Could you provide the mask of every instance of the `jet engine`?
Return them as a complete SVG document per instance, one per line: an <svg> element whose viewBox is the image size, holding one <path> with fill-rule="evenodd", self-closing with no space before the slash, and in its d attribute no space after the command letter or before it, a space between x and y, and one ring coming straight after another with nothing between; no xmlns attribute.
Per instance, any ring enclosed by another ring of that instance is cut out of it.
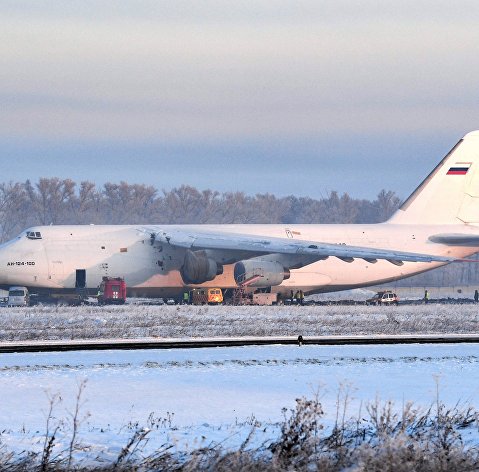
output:
<svg viewBox="0 0 479 472"><path fill-rule="evenodd" d="M180 270L183 281L187 284L200 284L214 279L218 275L223 274L223 266L219 264L208 256L205 251L194 251L187 250L184 261L184 263Z"/></svg>
<svg viewBox="0 0 479 472"><path fill-rule="evenodd" d="M248 285L252 287L259 287L261 288L279 285L286 279L289 279L290 275L290 271L278 262L255 260L244 260L236 263L234 267L234 277L238 285L254 277L258 277L250 283Z"/></svg>

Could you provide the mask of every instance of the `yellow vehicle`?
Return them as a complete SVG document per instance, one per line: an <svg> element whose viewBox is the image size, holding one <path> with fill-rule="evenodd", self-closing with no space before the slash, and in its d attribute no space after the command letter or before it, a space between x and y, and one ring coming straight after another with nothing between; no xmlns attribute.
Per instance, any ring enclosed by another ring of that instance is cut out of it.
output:
<svg viewBox="0 0 479 472"><path fill-rule="evenodd" d="M200 289L196 289L192 290L191 295L192 304L196 305L207 304L219 304L223 303L223 294L221 288L202 288Z"/></svg>

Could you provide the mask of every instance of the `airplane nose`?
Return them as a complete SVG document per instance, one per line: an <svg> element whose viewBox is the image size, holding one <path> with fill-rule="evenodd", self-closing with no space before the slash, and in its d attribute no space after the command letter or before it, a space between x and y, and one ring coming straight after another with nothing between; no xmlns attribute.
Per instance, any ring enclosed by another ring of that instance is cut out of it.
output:
<svg viewBox="0 0 479 472"><path fill-rule="evenodd" d="M0 286L5 287L14 285L29 286L36 285L39 273L45 265L45 252L43 246L37 241L31 241L20 236L16 238L0 245Z"/></svg>
<svg viewBox="0 0 479 472"><path fill-rule="evenodd" d="M11 265L8 264L12 262L10 259L11 250L12 246L12 240L4 243L0 244L0 286L7 286L9 282L8 273L9 275Z"/></svg>

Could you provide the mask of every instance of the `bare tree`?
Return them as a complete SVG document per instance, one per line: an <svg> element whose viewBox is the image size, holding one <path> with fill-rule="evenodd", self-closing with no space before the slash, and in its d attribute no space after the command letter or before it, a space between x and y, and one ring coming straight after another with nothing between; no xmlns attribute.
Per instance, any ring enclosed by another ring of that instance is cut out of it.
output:
<svg viewBox="0 0 479 472"><path fill-rule="evenodd" d="M72 223L78 224L101 223L103 218L102 197L101 192L99 192L93 182L83 181L80 184L78 195L71 198L70 207L71 205L71 214L73 219Z"/></svg>
<svg viewBox="0 0 479 472"><path fill-rule="evenodd" d="M58 224L65 219L65 212L68 200L74 196L75 188L75 183L69 179L62 180L56 178L41 178L34 188L28 180L25 184L26 192L33 210L37 213L41 224Z"/></svg>
<svg viewBox="0 0 479 472"><path fill-rule="evenodd" d="M22 184L9 182L0 184L0 222L1 226L0 239L3 242L14 234L22 230L27 224L28 218L27 197L24 186Z"/></svg>
<svg viewBox="0 0 479 472"><path fill-rule="evenodd" d="M375 205L377 208L378 221L382 222L385 221L392 216L392 215L399 207L401 203L401 199L396 196L395 192L391 191L387 191L383 189L379 193L375 202Z"/></svg>

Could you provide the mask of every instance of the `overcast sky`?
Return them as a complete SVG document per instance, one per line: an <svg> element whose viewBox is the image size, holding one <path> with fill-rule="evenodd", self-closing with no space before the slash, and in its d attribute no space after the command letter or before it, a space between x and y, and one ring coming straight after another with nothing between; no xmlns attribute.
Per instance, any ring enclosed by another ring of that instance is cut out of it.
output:
<svg viewBox="0 0 479 472"><path fill-rule="evenodd" d="M186 183L200 188L319 197L336 190L371 199L383 188L394 190L405 198L464 133L479 128L479 1L398 0L244 0L44 1L0 0L0 105L1 181L20 181L55 176L103 183L108 181L152 184L162 190Z"/></svg>

